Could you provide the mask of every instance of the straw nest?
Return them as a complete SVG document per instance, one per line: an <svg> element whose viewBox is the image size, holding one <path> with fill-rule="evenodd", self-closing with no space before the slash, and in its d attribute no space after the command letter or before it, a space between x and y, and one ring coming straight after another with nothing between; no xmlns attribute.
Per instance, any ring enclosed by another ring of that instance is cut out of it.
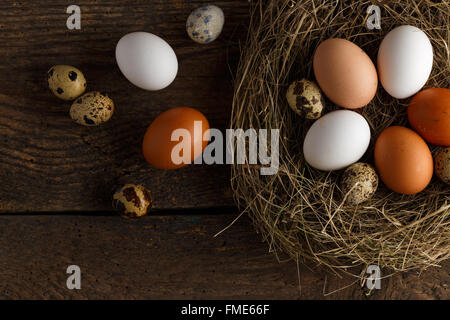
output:
<svg viewBox="0 0 450 320"><path fill-rule="evenodd" d="M232 169L232 186L240 208L251 217L257 229L268 243L273 253L285 252L293 259L308 258L337 272L353 266L365 267L373 263L396 272L435 266L450 256L450 187L434 178L425 191L413 196L403 196L392 192L381 184L373 198L357 206L346 205L338 183L342 172L321 172L310 167L304 162L302 146L305 135L312 122L299 117L289 108L285 96L288 85L295 79L306 78L313 80L312 59L314 51L320 42L331 37L345 38L357 44L375 61L378 48L384 36L397 25L407 24L417 26L429 36L434 50L434 69L425 87L449 87L450 80L449 45L450 34L449 29L450 9L448 1L413 0L369 1L304 0L300 1L274 0L253 2L246 46L242 51L236 77L231 128L280 129L279 170L275 175L262 176L257 165L234 165ZM409 100L398 100L389 96L380 86L373 101L359 111L368 120L372 133L371 145L361 161L373 164L373 150L376 139L381 131L391 125L408 125L406 107ZM381 8L381 30L366 29L367 7L375 3ZM327 111L337 109L328 100ZM434 155L439 148L430 146Z"/></svg>

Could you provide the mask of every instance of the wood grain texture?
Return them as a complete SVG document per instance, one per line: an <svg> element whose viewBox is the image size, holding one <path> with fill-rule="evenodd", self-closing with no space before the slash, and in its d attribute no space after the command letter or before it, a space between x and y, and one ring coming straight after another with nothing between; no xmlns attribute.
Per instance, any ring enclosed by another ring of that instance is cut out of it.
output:
<svg viewBox="0 0 450 320"><path fill-rule="evenodd" d="M382 290L375 290L369 297L367 291L351 278L340 279L316 267L300 265L301 290L299 290L297 267L292 261L279 264L273 255L267 252L267 246L259 241L260 237L254 231L247 218L242 218L227 231L216 238L212 237L235 218L235 214L215 214L206 211L205 214L150 216L138 221L131 221L109 216L43 216L0 216L0 299L208 299L418 299L449 299L450 262L440 268L430 269L421 275L405 274L381 281ZM77 264L82 272L81 290L66 290L67 266ZM323 295L345 287L350 286L331 295Z"/></svg>
<svg viewBox="0 0 450 320"><path fill-rule="evenodd" d="M216 1L225 11L226 21L224 30L219 39L208 45L195 44L186 34L185 21L191 10L205 3L201 1L149 1L145 0L111 1L82 0L74 2L81 7L81 30L67 30L66 25L68 1L3 1L0 7L0 212L80 211L110 210L111 194L118 184L125 182L143 183L152 191L155 208L186 208L233 205L229 182L229 166L194 166L170 172L156 170L147 165L141 153L141 142L146 129L156 116L171 107L182 106L196 107L206 115L212 127L226 129L231 109L232 89L232 73L238 61L238 41L245 39L248 14L248 1ZM123 77L115 62L114 47L121 36L134 31L148 31L163 37L174 48L179 60L179 72L175 81L166 89L156 92L149 92L136 88ZM46 72L54 64L67 64L76 66L86 75L89 90L109 93L118 108L111 121L100 127L86 128L75 124L68 115L70 104L55 98L47 87Z"/></svg>

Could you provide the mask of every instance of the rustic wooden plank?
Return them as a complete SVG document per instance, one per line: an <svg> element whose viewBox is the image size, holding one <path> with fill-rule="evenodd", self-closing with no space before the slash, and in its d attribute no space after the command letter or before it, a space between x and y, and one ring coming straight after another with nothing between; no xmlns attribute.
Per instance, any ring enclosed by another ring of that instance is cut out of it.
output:
<svg viewBox="0 0 450 320"><path fill-rule="evenodd" d="M367 291L356 284L328 296L323 295L352 284L355 279L348 277L340 279L315 266L300 265L301 292L298 286L297 266L292 261L279 264L273 255L267 252L267 245L262 243L246 217L242 217L227 231L216 238L212 237L235 218L237 214L222 214L216 215L206 214L150 216L138 221L130 221L114 216L87 216L73 215L47 216L43 215L21 216L0 216L0 299L94 299L303 299L449 299L450 263L446 263L442 268L430 269L420 276L413 274L398 275L382 281L380 290L376 290L367 298ZM66 268L73 264L79 265L82 273L81 290L67 290L66 285Z"/></svg>
<svg viewBox="0 0 450 320"><path fill-rule="evenodd" d="M112 1L81 0L70 3L80 5L82 12L82 30L67 30L66 25L68 1L38 1L0 1L0 182L0 212L110 210L111 191L119 181L142 182L153 191L155 208L185 208L233 205L229 184L229 166L197 166L169 172L152 169L145 162L141 153L141 141L147 127L160 112L176 106L193 106L204 112L213 127L226 129L231 109L232 79L230 70L234 70L238 60L238 41L245 38L248 15L248 2L227 0L214 2L223 8L226 16L225 28L219 39L209 45L199 45L190 40L185 31L185 21L191 10L206 2L202 1L172 0L149 1L143 0ZM172 45L179 59L179 74L170 87L159 92L147 92L133 86L121 75L114 58L115 43L126 33L143 30L160 35ZM88 90L108 92L118 106L112 121L98 128L86 128L73 123L68 114L69 104L55 98L47 88L46 71L54 64L68 64L76 66L84 72L88 82Z"/></svg>

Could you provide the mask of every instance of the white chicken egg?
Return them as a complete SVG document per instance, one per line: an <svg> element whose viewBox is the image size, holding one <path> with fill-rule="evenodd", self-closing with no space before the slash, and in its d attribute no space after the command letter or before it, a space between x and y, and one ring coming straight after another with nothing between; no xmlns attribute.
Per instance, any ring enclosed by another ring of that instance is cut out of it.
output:
<svg viewBox="0 0 450 320"><path fill-rule="evenodd" d="M425 33L416 27L408 25L403 25L394 29L387 34L380 45L377 62L380 82L385 90L392 96L399 99L407 98L418 92L426 83L431 73L433 62L433 49L429 39Z"/></svg>
<svg viewBox="0 0 450 320"><path fill-rule="evenodd" d="M116 49L116 61L121 71L128 80L136 86L143 89L153 91L162 89L170 85L175 78L178 70L178 61L175 53L169 44L161 38L153 34L145 32L134 32L126 35L121 38L117 44Z"/></svg>
<svg viewBox="0 0 450 320"><path fill-rule="evenodd" d="M316 121L308 131L304 141L303 150L305 159L310 166L320 170L329 171L342 169L358 161L364 154L369 146L370 138L370 128L365 118L356 112L348 110L337 110L329 113Z"/></svg>

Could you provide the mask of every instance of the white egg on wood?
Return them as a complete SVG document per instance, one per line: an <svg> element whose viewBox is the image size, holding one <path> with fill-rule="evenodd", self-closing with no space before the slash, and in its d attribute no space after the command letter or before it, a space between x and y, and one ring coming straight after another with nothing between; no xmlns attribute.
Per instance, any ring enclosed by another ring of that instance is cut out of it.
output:
<svg viewBox="0 0 450 320"><path fill-rule="evenodd" d="M303 145L303 151L305 159L310 166L320 170L329 171L342 169L358 161L365 153L369 145L371 135L369 126L365 118L356 112L348 110L340 110L331 112L316 120L307 133Z"/></svg>
<svg viewBox="0 0 450 320"><path fill-rule="evenodd" d="M206 44L211 42L218 38L222 31L224 24L224 14L221 8L214 5L210 5L201 7L194 10L189 16L186 23L186 29L188 34L191 39L198 43L202 44Z"/></svg>
<svg viewBox="0 0 450 320"><path fill-rule="evenodd" d="M154 91L162 89L170 85L176 77L178 70L178 62L175 52L167 42L161 38L153 34L145 32L134 32L126 35L121 38L117 44L116 49L116 60L119 67L124 76L134 85L145 90Z"/></svg>
<svg viewBox="0 0 450 320"><path fill-rule="evenodd" d="M408 25L402 25L390 31L382 41L379 49L377 61L380 82L385 90L393 97L400 99L407 98L420 91L427 81L431 73L433 62L433 49L429 39L423 31L416 27Z"/></svg>

